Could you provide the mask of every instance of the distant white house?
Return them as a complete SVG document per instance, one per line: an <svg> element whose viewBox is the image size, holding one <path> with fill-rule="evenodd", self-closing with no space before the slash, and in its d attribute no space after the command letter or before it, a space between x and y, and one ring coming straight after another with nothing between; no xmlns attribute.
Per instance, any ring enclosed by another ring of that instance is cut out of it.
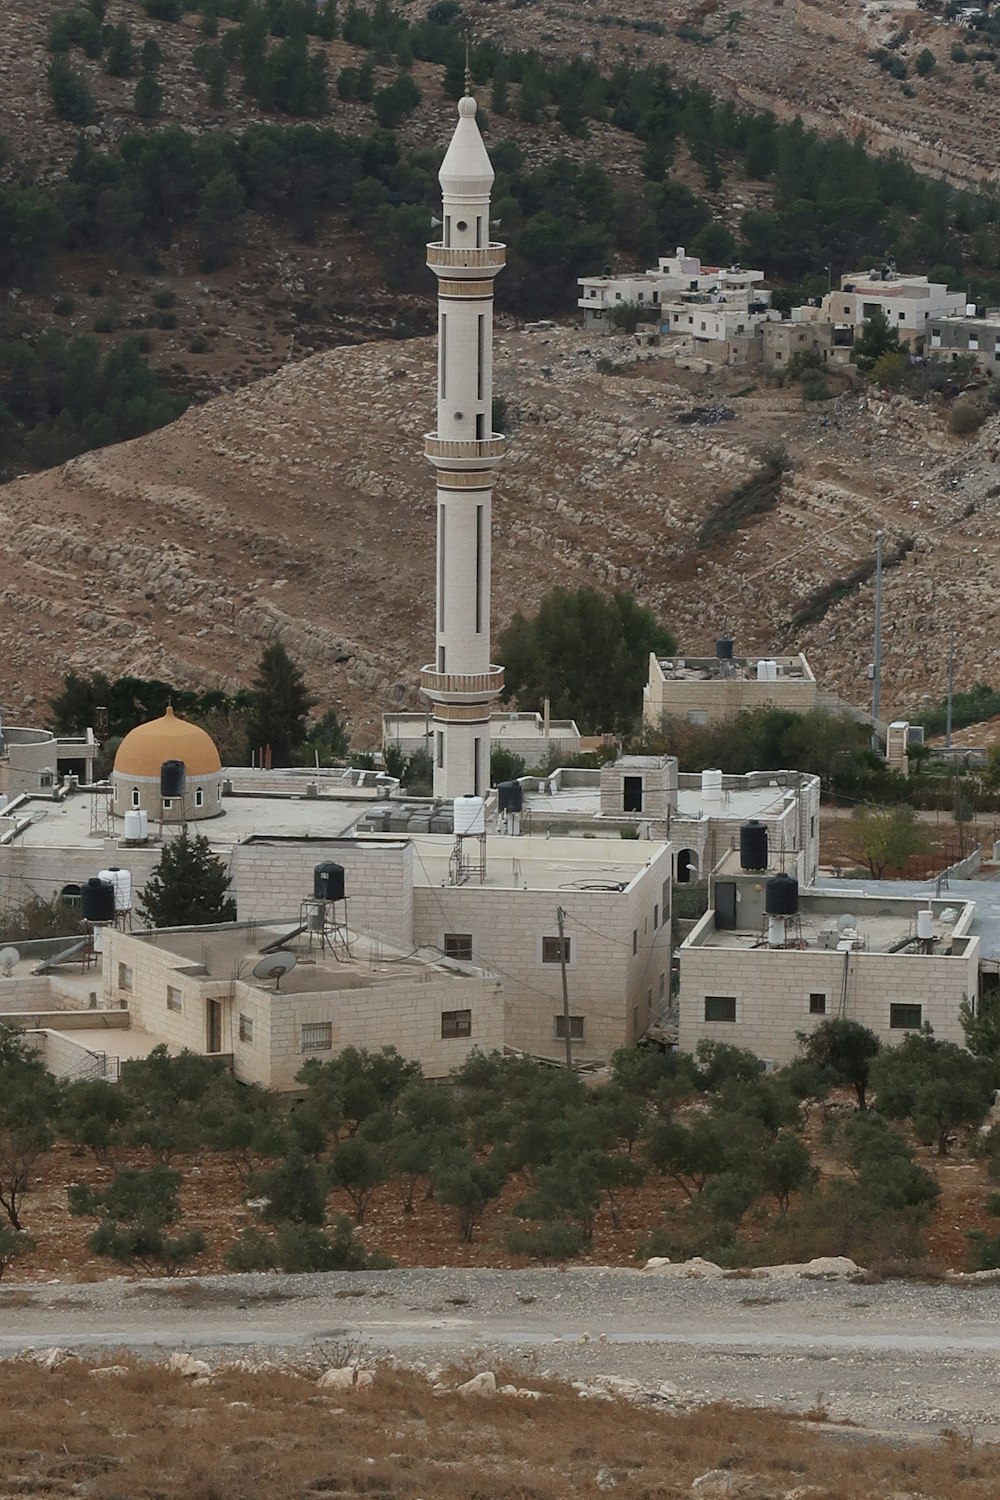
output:
<svg viewBox="0 0 1000 1500"><path fill-rule="evenodd" d="M609 332L615 327L608 314L618 305L630 303L655 312L664 332L696 332L694 323L681 327L673 320L673 312L692 307L703 309L696 321L707 320L703 335L708 332L708 316L714 317L710 338L734 337L735 324L766 315L770 305L770 291L763 286L765 272L736 266L724 267L703 266L699 257L689 255L679 246L674 256L661 257L656 268L632 275L581 277L578 305L583 311L583 328Z"/></svg>

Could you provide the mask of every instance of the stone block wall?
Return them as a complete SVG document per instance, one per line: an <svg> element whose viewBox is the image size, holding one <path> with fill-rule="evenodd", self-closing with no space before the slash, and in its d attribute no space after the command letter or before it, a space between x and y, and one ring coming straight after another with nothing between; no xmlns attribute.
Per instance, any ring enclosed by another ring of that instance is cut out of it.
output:
<svg viewBox="0 0 1000 1500"><path fill-rule="evenodd" d="M344 866L348 923L355 931L377 933L404 947L413 946L413 847L404 842L352 839L313 841L260 839L237 845L232 856L233 887L240 921L271 919L281 916L297 921L301 901L312 896L314 866L330 860Z"/></svg>

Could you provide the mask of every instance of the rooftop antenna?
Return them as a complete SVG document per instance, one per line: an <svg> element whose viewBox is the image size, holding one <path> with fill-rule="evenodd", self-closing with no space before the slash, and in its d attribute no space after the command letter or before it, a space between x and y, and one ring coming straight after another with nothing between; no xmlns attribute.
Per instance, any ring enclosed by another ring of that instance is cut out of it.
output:
<svg viewBox="0 0 1000 1500"><path fill-rule="evenodd" d="M468 38L466 38L465 45L465 96L471 96L472 92L472 78L469 60L469 45Z"/></svg>
<svg viewBox="0 0 1000 1500"><path fill-rule="evenodd" d="M296 955L286 950L279 950L272 954L268 954L255 965L252 971L254 977L263 980L273 979L275 983L274 994L279 992L281 979L295 967L297 960Z"/></svg>
<svg viewBox="0 0 1000 1500"><path fill-rule="evenodd" d="M872 718L877 721L880 716L881 682L881 624L882 602L882 553L883 533L880 529L876 534L876 558L873 659L872 676ZM873 742L877 743L878 734L877 725L873 723Z"/></svg>

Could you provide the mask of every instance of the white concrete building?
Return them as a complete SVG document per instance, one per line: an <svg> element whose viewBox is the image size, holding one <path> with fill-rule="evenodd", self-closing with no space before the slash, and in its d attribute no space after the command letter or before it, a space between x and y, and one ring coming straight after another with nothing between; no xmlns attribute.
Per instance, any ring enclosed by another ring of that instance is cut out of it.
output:
<svg viewBox="0 0 1000 1500"><path fill-rule="evenodd" d="M420 687L432 704L435 796L444 797L485 793L489 786L490 716L503 685L503 669L490 661L491 510L494 468L504 453L505 439L492 431L492 332L494 279L505 263L505 246L490 241L490 192L495 175L476 123L476 101L467 94L458 103L459 120L439 173L443 196L443 239L427 246L427 263L438 278L438 337L437 426L425 439L425 455L437 473L436 659L421 670Z"/></svg>
<svg viewBox="0 0 1000 1500"><path fill-rule="evenodd" d="M835 328L848 326L856 331L879 310L884 314L890 326L898 331L900 343L915 351L924 350L929 320L965 312L966 300L963 292L949 292L946 284L930 282L924 275L900 275L891 267L843 275L839 289L830 291L816 311L817 321L831 323Z"/></svg>
<svg viewBox="0 0 1000 1500"><path fill-rule="evenodd" d="M522 757L527 767L539 766L548 761L551 755L574 757L580 754L583 747L581 732L575 721L552 719L542 714L527 712L494 712L489 719L490 750L502 748ZM433 757L434 750L432 721L429 713L397 712L384 714L382 720L383 752L389 747L397 747L406 757L422 751Z"/></svg>
<svg viewBox="0 0 1000 1500"><path fill-rule="evenodd" d="M48 792L69 775L74 775L82 782L92 781L94 763L99 751L92 728L82 735L57 735L46 729L2 723L0 727L0 797L14 797L23 793Z"/></svg>
<svg viewBox="0 0 1000 1500"><path fill-rule="evenodd" d="M737 324L749 325L751 308L755 320L769 308L771 292L764 287L764 271L738 267L703 267L698 257L689 255L679 246L674 256L660 257L657 267L642 273L619 276L596 276L580 278L578 306L583 312L583 328L606 332L615 331L608 314L616 305L632 303L643 309L652 309L664 332L695 333L695 325L686 325L689 309L700 309L696 323L705 322L705 329L697 329L705 337L733 337ZM674 326L674 313L685 318L685 327ZM710 318L714 334L707 333Z"/></svg>
<svg viewBox="0 0 1000 1500"><path fill-rule="evenodd" d="M964 1045L959 1011L963 1001L977 1005L981 939L973 929L977 903L948 893L903 897L859 890L852 881L840 888L798 890L794 912L775 927L766 910L769 881L782 871L783 861L772 858L767 872L746 872L734 851L714 871L709 909L680 947L679 1046L688 1052L704 1039L729 1042L782 1065L798 1053L797 1035L830 1018L845 1017L861 1022L888 1044L929 1023L938 1037Z"/></svg>

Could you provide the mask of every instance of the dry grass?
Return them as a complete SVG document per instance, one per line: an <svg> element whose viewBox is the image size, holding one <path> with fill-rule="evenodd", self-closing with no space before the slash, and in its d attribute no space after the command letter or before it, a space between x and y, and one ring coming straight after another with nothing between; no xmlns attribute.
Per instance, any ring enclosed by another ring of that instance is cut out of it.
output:
<svg viewBox="0 0 1000 1500"><path fill-rule="evenodd" d="M0 1363L0 1496L86 1494L90 1500L302 1500L319 1495L377 1500L559 1500L600 1495L613 1477L615 1500L680 1500L698 1474L722 1466L741 1476L740 1495L781 1498L794 1490L816 1500L865 1500L904 1491L934 1500L986 1500L1000 1492L1000 1453L949 1433L930 1445L874 1445L853 1434L823 1434L782 1415L716 1406L688 1415L666 1415L612 1402L581 1401L569 1388L533 1378L529 1384L548 1393L540 1402L437 1395L418 1374L381 1369L370 1393L322 1395L306 1374L222 1370L202 1389L158 1366L122 1359L128 1373L98 1380L82 1362L70 1361L49 1374L22 1360Z"/></svg>

